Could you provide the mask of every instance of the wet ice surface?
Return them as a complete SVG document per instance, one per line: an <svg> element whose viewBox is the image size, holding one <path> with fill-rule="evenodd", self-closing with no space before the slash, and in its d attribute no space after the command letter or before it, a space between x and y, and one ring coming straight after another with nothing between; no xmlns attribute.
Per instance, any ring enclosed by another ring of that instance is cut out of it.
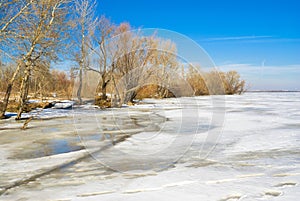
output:
<svg viewBox="0 0 300 201"><path fill-rule="evenodd" d="M95 109L74 109L71 113L57 119L34 121L26 131L17 130L20 125L8 120L1 122L0 127L11 129L0 130L0 148L1 152L0 179L1 188L9 183L43 169L51 168L57 164L59 168L34 180L10 189L1 196L0 200L170 200L297 200L300 195L300 93L248 93L241 96L216 97L220 100L225 99L226 110L222 110L222 104L214 104L211 97L186 98L158 100L145 100L145 104L126 108L103 111ZM217 133L220 122L224 123L221 136ZM227 112L222 122L222 112ZM62 162L66 162L64 166L59 166ZM214 122L215 117L220 120Z"/></svg>

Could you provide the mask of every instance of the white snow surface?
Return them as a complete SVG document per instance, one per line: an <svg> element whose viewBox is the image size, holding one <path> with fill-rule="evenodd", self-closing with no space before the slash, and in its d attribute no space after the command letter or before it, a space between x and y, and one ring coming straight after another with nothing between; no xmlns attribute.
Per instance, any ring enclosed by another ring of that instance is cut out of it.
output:
<svg viewBox="0 0 300 201"><path fill-rule="evenodd" d="M68 166L52 172L30 182L8 190L0 196L0 200L128 200L132 201L149 200L185 200L189 201L210 200L222 201L245 200L284 200L289 201L300 200L300 93L247 93L240 96L211 96L188 98L176 98L159 100L147 99L140 104L119 109L102 110L92 107L82 107L62 112L64 117L63 121L59 119L33 123L26 133L14 133L19 125L12 120L6 120L0 124L1 128L8 128L13 131L0 130L0 175L15 173L19 178L10 177L12 181L32 173L41 167L52 166L48 163L57 164L77 157L83 154L83 150L74 152L57 154L49 158L43 157L36 159L11 159L11 152L17 152L19 148L17 142L8 139L8 135L17 139L22 135L26 134L25 140L30 141L31 136L37 138L44 134L49 138L70 139L70 132L77 133L81 141L76 143L84 145L88 152L103 144L94 133L100 132L109 141L118 135L133 134L132 136L100 152L94 153L89 157ZM40 116L59 116L59 110L47 109ZM42 126L44 132L38 133L36 129ZM27 167L27 172L22 168L22 164ZM15 160L16 166L12 165Z"/></svg>

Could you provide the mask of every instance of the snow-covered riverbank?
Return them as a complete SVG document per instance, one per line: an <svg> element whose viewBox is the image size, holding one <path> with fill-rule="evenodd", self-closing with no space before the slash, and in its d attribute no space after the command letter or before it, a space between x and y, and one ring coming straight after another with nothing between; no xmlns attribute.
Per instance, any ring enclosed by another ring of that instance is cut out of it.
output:
<svg viewBox="0 0 300 201"><path fill-rule="evenodd" d="M300 93L251 93L240 96L216 97L225 100L225 109L220 104L214 104L211 97L205 97L155 100L144 100L147 104L103 111L96 109L82 109L67 110L58 118L47 120L38 120L31 122L28 130L22 131L17 128L21 127L11 119L0 122L0 182L2 190L11 185L0 198L2 200L159 200L297 200L300 195L300 123ZM49 117L56 110L48 109ZM218 130L222 125L222 132ZM221 109L214 110L217 106ZM218 120L214 121L216 115Z"/></svg>

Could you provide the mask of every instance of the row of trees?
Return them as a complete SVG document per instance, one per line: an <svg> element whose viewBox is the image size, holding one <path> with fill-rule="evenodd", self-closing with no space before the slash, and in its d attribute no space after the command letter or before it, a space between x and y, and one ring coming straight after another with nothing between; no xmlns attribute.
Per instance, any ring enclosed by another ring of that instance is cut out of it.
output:
<svg viewBox="0 0 300 201"><path fill-rule="evenodd" d="M96 75L97 88L93 93L99 94L102 101L111 101L116 107L131 101L148 85L155 86L155 96L161 98L167 97L171 95L191 95L192 90L194 95L217 94L218 90L211 90L214 80L213 76L221 76L227 94L241 93L244 89L244 83L236 72L221 73L215 72L204 73L196 70L191 66L186 74L185 71L186 67L178 60L176 46L172 41L160 38L154 35L144 37L137 31L133 32L128 22L117 25L113 24L110 20L103 16L99 18L95 15L96 5L96 0L76 0L72 1L66 0L21 0L17 1L3 0L0 4L0 49L2 57L0 74L1 82L0 90L4 92L2 104L0 108L0 118L4 117L12 90L18 93L19 109L16 119L20 119L30 92L43 97L45 92L70 91L74 82L76 87L76 94L79 104L83 102L82 98L86 89L85 76L92 73ZM56 62L61 60L72 61L72 70L68 75L55 71L50 72L50 67ZM113 95L110 100L107 95L108 90ZM184 87L188 82L191 90Z"/></svg>
<svg viewBox="0 0 300 201"><path fill-rule="evenodd" d="M45 71L41 67L40 70L33 73L29 85L29 93L31 98L39 98L43 100L51 97L58 98L70 99L74 97L73 88L76 76L73 69L69 75L64 71L57 70ZM240 79L240 75L235 71L224 72L218 71L214 71L206 73L197 71L192 65L187 70L187 72L183 72L184 82L181 82L181 85L190 85L193 93L185 94L186 96L191 95L207 95L211 94L208 88L209 82L215 82L214 79L217 76L221 76L225 94L242 94L245 90L245 81ZM165 77L167 74L170 78L163 83L163 80L156 70L150 77L149 72L154 72L153 67L152 70L147 72L147 77L143 76L140 82L136 84L136 90L133 90L132 100L135 98L139 99L146 98L161 98L174 97L173 90L175 84L171 82L171 78L170 73L164 73ZM116 87L113 82L107 80L104 82L99 82L97 93L98 95L97 100L103 103L111 98L107 97L107 93L112 94L116 93ZM8 80L14 72L15 66L3 66L0 70L0 91L6 91ZM19 73L15 82L13 91L17 91L21 84L22 77ZM117 75L117 73L113 73L112 77L118 81L119 85L124 83ZM15 101L19 98L14 94L13 100ZM178 74L176 74L174 78L178 79ZM184 89L183 86L178 87ZM184 92L180 92L182 96Z"/></svg>
<svg viewBox="0 0 300 201"><path fill-rule="evenodd" d="M240 94L244 93L246 89L245 82L246 81L242 80L238 72L236 71L223 72L215 70L208 72L200 72L196 70L193 66L190 66L188 70L186 79L193 89L194 93L197 96L202 95L219 94L217 89L219 86L223 86L222 87L221 91L225 94L231 95L236 94ZM216 80L221 82L220 84L216 84Z"/></svg>
<svg viewBox="0 0 300 201"><path fill-rule="evenodd" d="M58 70L45 71L42 69L37 68L37 71L33 71L29 84L29 98L32 98L44 100L48 98L53 98L57 97L67 99L71 99L73 94L73 88L75 76L74 73L68 74L64 71ZM3 66L0 70L0 91L3 95L5 90L6 91L8 86L8 82L13 74L15 70L16 66L12 65L13 66ZM12 92L18 92L21 85L22 79L20 72L17 76L13 86ZM19 98L19 93L12 93L9 100L17 101Z"/></svg>

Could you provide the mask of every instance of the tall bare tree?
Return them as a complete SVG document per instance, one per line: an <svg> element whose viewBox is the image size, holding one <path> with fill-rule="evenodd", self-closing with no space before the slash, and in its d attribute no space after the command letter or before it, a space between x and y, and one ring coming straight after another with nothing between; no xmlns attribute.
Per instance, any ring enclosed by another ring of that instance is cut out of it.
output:
<svg viewBox="0 0 300 201"><path fill-rule="evenodd" d="M116 49L112 46L115 45L112 38L114 35L116 27L111 23L109 19L102 15L101 17L96 23L95 29L92 35L93 42L90 47L92 51L93 59L97 59L93 66L87 68L87 70L92 70L100 74L100 78L97 90L101 92L101 100L107 100L107 96L106 93L108 84L111 80L112 74L114 71L114 65L109 61L113 61L116 54ZM95 47L91 46L94 45Z"/></svg>
<svg viewBox="0 0 300 201"><path fill-rule="evenodd" d="M149 48L149 42L148 38L141 36L137 33L132 32L129 23L122 23L118 28L116 33L119 34L116 36L117 40L116 40L118 47L118 55L113 63L116 67L116 74L121 77L117 89L120 93L120 99L119 105L124 104L122 103L132 102L136 95L143 82L150 76L149 69L149 62L148 62L151 57L151 48Z"/></svg>
<svg viewBox="0 0 300 201"><path fill-rule="evenodd" d="M78 30L78 34L76 34L75 39L75 46L76 46L78 50L75 57L79 67L78 73L79 83L78 82L77 96L79 103L82 104L82 96L81 98L83 83L83 72L87 69L89 65L88 66L89 61L88 60L89 44L91 41L91 34L93 31L95 27L95 20L96 22L95 16L96 0L76 0L74 1L76 17L75 18L76 30Z"/></svg>
<svg viewBox="0 0 300 201"><path fill-rule="evenodd" d="M180 70L179 69L179 65L177 59L177 52L176 45L172 42L173 41L160 39L158 38L155 42L157 43L155 51L155 56L156 60L155 61L157 85L158 85L158 97L161 98L166 98L168 95L169 91L173 88L176 80L173 80L173 74L176 73L178 77L181 74L176 72Z"/></svg>
<svg viewBox="0 0 300 201"><path fill-rule="evenodd" d="M4 0L0 2L0 41L1 43L0 50L8 54L9 50L14 48L6 47L7 44L11 45L16 39L22 37L18 32L18 27L22 22L22 18L28 14L28 11L32 4L33 4L34 0L26 1L27 0L14 1ZM5 117L5 112L7 108L10 96L15 80L21 69L21 63L17 61L17 66L14 72L8 82L5 95L3 99L2 107L0 109L0 119Z"/></svg>
<svg viewBox="0 0 300 201"><path fill-rule="evenodd" d="M68 26L67 14L68 5L68 1L64 0L42 0L44 1L35 0L31 5L29 14L24 17L21 24L19 26L18 33L22 36L17 42L20 51L23 56L20 58L20 62L24 67L20 92L19 104L19 108L16 119L20 119L25 105L27 101L30 79L32 71L36 66L38 64L45 63L57 60L61 51L62 43L66 33L64 30L66 30Z"/></svg>
<svg viewBox="0 0 300 201"><path fill-rule="evenodd" d="M176 54L176 47L174 43L168 40L161 39L155 36L155 34L151 36L144 36L141 30L131 31L131 26L127 23L121 23L116 31L116 45L118 48L118 55L113 63L116 65L115 74L120 77L117 88L120 93L120 105L128 102L132 102L141 88L148 84L156 84L158 87L159 97L166 97L168 93L168 89L173 81L175 71L179 70Z"/></svg>

